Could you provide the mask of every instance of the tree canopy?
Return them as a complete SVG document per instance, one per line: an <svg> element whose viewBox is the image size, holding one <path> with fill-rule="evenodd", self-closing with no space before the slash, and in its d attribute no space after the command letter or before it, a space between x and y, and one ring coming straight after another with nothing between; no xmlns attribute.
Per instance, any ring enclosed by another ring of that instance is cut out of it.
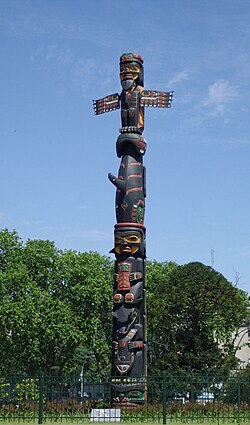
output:
<svg viewBox="0 0 250 425"><path fill-rule="evenodd" d="M16 232L10 232L5 229L0 234L0 347L1 369L8 372L23 371L33 374L41 370L48 372L55 370L59 372L79 370L79 361L82 365L88 362L94 373L105 374L109 373L109 359L111 332L112 287L112 263L110 259L102 256L95 252L85 253L78 253L74 251L62 251L57 249L52 241L29 240L24 245Z"/></svg>
<svg viewBox="0 0 250 425"><path fill-rule="evenodd" d="M237 288L220 274L210 267L197 262L193 262L182 266L166 265L165 277L161 278L161 273L150 282L148 294L148 326L150 362L149 367L153 371L165 370L174 371L185 370L189 372L215 373L227 373L238 365L235 355L235 349L232 339L232 333L242 326L247 316L248 297L243 291ZM156 274L160 266L156 264Z"/></svg>
<svg viewBox="0 0 250 425"><path fill-rule="evenodd" d="M60 251L53 242L46 240L29 240L24 244L17 233L5 229L0 232L0 371L5 373L21 371L30 374L38 374L41 369L48 373L54 371L61 372L79 373L83 367L86 376L107 376L110 372L110 361L113 294L113 260L94 252L86 252L82 253L70 250ZM231 336L242 324L246 318L248 299L245 293L238 289L212 268L199 263L192 263L180 266L173 262L153 262L147 261L147 294L149 373L160 373L164 371L226 372L236 366L235 350Z"/></svg>

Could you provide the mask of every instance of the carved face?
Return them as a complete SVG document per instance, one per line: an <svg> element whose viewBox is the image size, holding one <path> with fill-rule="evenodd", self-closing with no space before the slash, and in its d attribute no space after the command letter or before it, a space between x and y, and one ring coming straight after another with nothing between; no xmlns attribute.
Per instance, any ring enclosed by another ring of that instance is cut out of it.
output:
<svg viewBox="0 0 250 425"><path fill-rule="evenodd" d="M143 87L144 86L143 81L143 59L140 55L133 53L123 53L120 58L120 78L122 87L124 91L128 91L134 88L139 85Z"/></svg>
<svg viewBox="0 0 250 425"><path fill-rule="evenodd" d="M139 75L141 71L139 64L131 62L132 63L124 63L120 65L120 79L121 81L126 80L135 80Z"/></svg>
<svg viewBox="0 0 250 425"><path fill-rule="evenodd" d="M124 90L128 90L133 86L137 85L139 81L139 79L141 72L141 68L139 64L135 62L129 62L127 63L121 63L120 66L120 78L122 87Z"/></svg>
<svg viewBox="0 0 250 425"><path fill-rule="evenodd" d="M122 254L124 253L129 254L133 254L137 252L141 249L142 239L141 233L136 231L121 231L115 233L115 253L118 254Z"/></svg>

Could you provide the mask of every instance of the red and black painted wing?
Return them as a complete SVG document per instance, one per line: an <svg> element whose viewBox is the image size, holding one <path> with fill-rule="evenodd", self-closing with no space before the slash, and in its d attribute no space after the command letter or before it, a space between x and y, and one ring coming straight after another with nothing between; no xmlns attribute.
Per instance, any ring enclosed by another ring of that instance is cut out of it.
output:
<svg viewBox="0 0 250 425"><path fill-rule="evenodd" d="M120 108L120 97L118 93L114 93L101 99L95 100L93 100L93 106L95 115L98 115L103 113L112 111Z"/></svg>
<svg viewBox="0 0 250 425"><path fill-rule="evenodd" d="M166 108L170 108L173 98L173 91L171 92L162 92L150 90L144 90L141 92L141 96L140 103L142 107L155 107Z"/></svg>

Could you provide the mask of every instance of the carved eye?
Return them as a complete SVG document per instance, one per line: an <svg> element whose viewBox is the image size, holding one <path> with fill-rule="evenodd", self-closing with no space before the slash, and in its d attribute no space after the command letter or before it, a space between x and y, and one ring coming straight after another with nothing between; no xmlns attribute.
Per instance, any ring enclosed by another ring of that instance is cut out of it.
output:
<svg viewBox="0 0 250 425"><path fill-rule="evenodd" d="M140 237L139 237L135 235L132 235L127 237L127 241L131 243L140 243L141 241Z"/></svg>
<svg viewBox="0 0 250 425"><path fill-rule="evenodd" d="M120 244L122 241L122 237L120 236L115 236L115 244Z"/></svg>

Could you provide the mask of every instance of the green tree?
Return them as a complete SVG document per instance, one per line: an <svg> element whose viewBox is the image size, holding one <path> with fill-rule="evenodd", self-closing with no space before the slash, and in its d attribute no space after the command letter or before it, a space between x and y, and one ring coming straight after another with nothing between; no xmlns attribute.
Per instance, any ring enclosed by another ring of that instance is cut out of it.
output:
<svg viewBox="0 0 250 425"><path fill-rule="evenodd" d="M82 339L81 343L95 359L94 364L92 361L92 369L100 375L107 375L110 371L111 338L112 310L113 276L113 263L108 257L104 257L96 252L82 253L77 253L73 251L67 251L62 256L58 264L58 272L60 277L55 284L53 290L61 300L66 300L74 314L77 324L77 329L81 330L82 335ZM74 368L74 364L69 361L69 367ZM82 364L86 363L85 358Z"/></svg>
<svg viewBox="0 0 250 425"><path fill-rule="evenodd" d="M16 233L5 229L0 232L0 367L2 372L20 371L36 375L42 368L45 372L81 372L84 368L84 375L107 375L110 371L113 277L113 262L107 257L102 256L96 252L60 251L52 241L28 240L25 245ZM235 351L232 340L232 332L237 331L246 318L248 301L246 294L232 285L219 273L200 263L191 263L180 267L174 262L159 263L147 261L147 290L149 369L150 373L157 373L163 370L195 372L226 372L236 366Z"/></svg>
<svg viewBox="0 0 250 425"><path fill-rule="evenodd" d="M21 240L16 232L9 232L6 228L0 232L0 315L0 346L1 370L7 370L19 367L20 357L16 351L15 341L19 336L20 330L25 322L25 317L28 310L28 306L24 307L24 303L20 304L19 300L22 292L25 299L31 284L26 268L23 262L23 248Z"/></svg>
<svg viewBox="0 0 250 425"><path fill-rule="evenodd" d="M225 373L236 367L237 363L231 334L240 327L246 318L248 301L247 296L242 290L238 289L225 279L222 275L211 268L200 263L195 262L180 266L166 264L165 277L161 279L160 272L152 285L150 281L148 299L148 328L150 361L148 369L155 373L163 370L211 373Z"/></svg>
<svg viewBox="0 0 250 425"><path fill-rule="evenodd" d="M221 393L221 398L224 402L237 404L240 403L247 403L249 406L250 400L250 367L248 364L246 368L239 371L232 376L230 378L225 384Z"/></svg>
<svg viewBox="0 0 250 425"><path fill-rule="evenodd" d="M1 370L6 372L19 371L36 374L42 369L47 372L55 371L80 372L87 360L75 355L81 346L90 353L88 360L92 358L92 371L104 374L109 373L111 336L112 280L112 262L107 258L93 252L87 253L80 253L73 251L59 251L51 241L29 240L25 244L21 241L17 233L4 229L0 234L0 346Z"/></svg>

